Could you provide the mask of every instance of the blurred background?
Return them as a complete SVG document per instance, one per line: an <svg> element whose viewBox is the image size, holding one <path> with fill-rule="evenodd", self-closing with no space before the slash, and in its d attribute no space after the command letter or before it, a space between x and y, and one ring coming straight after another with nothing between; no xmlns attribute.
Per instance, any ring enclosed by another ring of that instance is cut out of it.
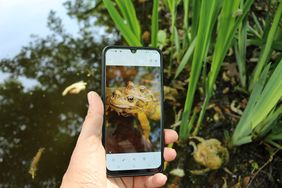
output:
<svg viewBox="0 0 282 188"><path fill-rule="evenodd" d="M106 12L96 11L97 16L83 16L81 12L89 9L88 1L63 1L51 0L10 1L0 0L0 6L0 63L0 147L0 187L59 187L63 175L66 169L87 109L86 93L91 90L100 91L100 78L101 52L104 46L111 44L120 39L114 29L106 24L107 20L102 20ZM86 89L75 95L69 95L63 96L62 93L66 87L78 81L83 81L87 83ZM33 158L40 148L45 148L43 153L34 180L29 172ZM90 4L95 6L95 1ZM96 19L99 18L100 24Z"/></svg>

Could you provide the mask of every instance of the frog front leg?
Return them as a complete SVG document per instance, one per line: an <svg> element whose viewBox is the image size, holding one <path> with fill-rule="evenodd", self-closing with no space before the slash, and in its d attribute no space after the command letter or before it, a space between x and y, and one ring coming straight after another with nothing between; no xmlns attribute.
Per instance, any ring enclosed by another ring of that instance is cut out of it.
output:
<svg viewBox="0 0 282 188"><path fill-rule="evenodd" d="M205 174L211 170L212 169L206 168L205 169L195 170L190 170L190 173L194 175L201 175Z"/></svg>
<svg viewBox="0 0 282 188"><path fill-rule="evenodd" d="M149 134L151 129L148 118L147 117L145 113L141 112L140 111L137 115L137 117L140 123L143 133L143 134L145 137L145 138L149 140Z"/></svg>

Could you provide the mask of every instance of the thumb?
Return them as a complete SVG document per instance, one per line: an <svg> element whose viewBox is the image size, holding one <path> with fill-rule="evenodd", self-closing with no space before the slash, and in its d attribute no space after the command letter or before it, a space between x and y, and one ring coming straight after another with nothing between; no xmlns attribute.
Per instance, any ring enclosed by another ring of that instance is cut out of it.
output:
<svg viewBox="0 0 282 188"><path fill-rule="evenodd" d="M90 91L87 96L89 105L87 115L83 124L81 132L78 139L80 141L82 141L88 138L93 136L97 138L101 139L101 134L102 130L103 120L104 109L102 100L96 92Z"/></svg>

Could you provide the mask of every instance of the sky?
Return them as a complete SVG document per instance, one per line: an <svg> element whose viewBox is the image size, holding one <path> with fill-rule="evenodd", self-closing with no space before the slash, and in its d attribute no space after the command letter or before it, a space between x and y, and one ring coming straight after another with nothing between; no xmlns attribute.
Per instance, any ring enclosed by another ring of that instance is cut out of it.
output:
<svg viewBox="0 0 282 188"><path fill-rule="evenodd" d="M63 24L67 32L73 34L77 33L78 29L78 25L76 21L71 19L66 13L66 8L61 4L67 0L0 0L0 59L7 58L11 58L15 56L20 50L22 46L27 45L30 40L31 42L31 33L39 36L40 37L44 37L52 32L47 28L47 18L49 14L50 10L56 11L56 15L62 18ZM24 77L20 77L19 80L23 83L26 88L30 88L38 84L37 80L29 79ZM10 74L0 72L0 83L4 81Z"/></svg>
<svg viewBox="0 0 282 188"><path fill-rule="evenodd" d="M27 45L31 40L30 36L33 34L43 37L50 33L51 33L47 26L47 18L49 14L50 10L56 11L57 15L63 20L63 24L67 32L74 34L78 31L78 25L76 21L68 17L66 10L62 3L67 0L0 0L0 59L5 58L10 58L17 54L20 50L23 45Z"/></svg>

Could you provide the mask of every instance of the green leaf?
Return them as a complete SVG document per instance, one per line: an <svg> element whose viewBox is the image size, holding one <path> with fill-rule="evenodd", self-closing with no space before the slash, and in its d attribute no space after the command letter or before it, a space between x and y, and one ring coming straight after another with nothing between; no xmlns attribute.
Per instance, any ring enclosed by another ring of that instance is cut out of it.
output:
<svg viewBox="0 0 282 188"><path fill-rule="evenodd" d="M248 139L248 142L242 142L242 140L246 140L246 138L252 137L252 139L260 138L266 134L271 128L272 130L273 123L282 113L282 106L275 110L276 105L277 105L282 97L282 59L278 64L268 81L266 82L267 75L270 65L269 63L265 69L262 73L260 78L255 84L253 90L246 108L233 134L232 139L232 145L236 146L247 143L253 141Z"/></svg>
<svg viewBox="0 0 282 188"><path fill-rule="evenodd" d="M239 24L237 42L235 42L234 46L236 59L237 61L239 71L240 79L241 84L243 88L246 88L246 52L247 44L246 46L247 36L247 19L245 18L241 21L243 22ZM240 6L240 8L243 8L243 1L241 1Z"/></svg>
<svg viewBox="0 0 282 188"><path fill-rule="evenodd" d="M187 139L189 133L188 128L189 118L194 98L194 96L199 78L202 66L205 59L210 41L212 30L214 25L214 21L217 16L218 5L219 1L214 0L212 1L208 0L204 0L201 5L200 18L197 38L196 39L196 43L195 50L193 56L192 66L190 76L190 80L188 89L186 97L185 104L180 127L180 139L183 140Z"/></svg>
<svg viewBox="0 0 282 188"><path fill-rule="evenodd" d="M151 33L152 33L151 38L151 45L152 47L156 47L157 45L158 35L157 37L158 33L158 5L159 1L157 0L153 0L153 9L152 18Z"/></svg>
<svg viewBox="0 0 282 188"><path fill-rule="evenodd" d="M239 123L237 125L232 137L232 145L239 145L240 140L244 139L244 137L250 137L251 131L252 133L251 123L251 119L253 115L253 110L255 109L255 105L260 96L261 93L265 84L269 70L270 65L268 65L261 75L260 82L256 83L256 84L252 93L250 97L246 108L243 114L240 119Z"/></svg>
<svg viewBox="0 0 282 188"><path fill-rule="evenodd" d="M177 28L175 26L173 27L174 31L174 41L176 49L177 59L179 59L180 53L180 44L178 32Z"/></svg>
<svg viewBox="0 0 282 188"><path fill-rule="evenodd" d="M189 25L188 21L189 23L188 17L189 19L189 0L183 0L184 17L183 22L184 38L184 39L182 48L185 49L186 49L189 41Z"/></svg>
<svg viewBox="0 0 282 188"><path fill-rule="evenodd" d="M196 42L196 37L192 42L187 50L184 55L180 63L177 68L175 76L176 79L183 70L185 66L189 61L192 54L194 50Z"/></svg>
<svg viewBox="0 0 282 188"><path fill-rule="evenodd" d="M271 53L271 47L275 37L275 32L276 34L278 27L279 29L279 24L282 14L282 4L281 1L275 13L274 19L270 30L267 37L266 43L262 50L262 52L260 56L259 61L256 67L252 78L250 84L249 90L252 90L253 86L257 81L264 66L268 63L269 57Z"/></svg>
<svg viewBox="0 0 282 188"><path fill-rule="evenodd" d="M219 19L217 37L215 46L215 50L213 54L212 65L210 71L208 75L208 83L206 95L201 111L199 118L197 122L196 129L193 133L195 135L199 129L201 123L209 101L212 94L213 88L220 69L221 65L234 37L235 32L238 26L246 16L249 10L253 0L247 0L244 6L243 11L238 11L238 8L240 0L231 1L227 0L224 0L222 10ZM237 13L240 12L240 14Z"/></svg>
<svg viewBox="0 0 282 188"><path fill-rule="evenodd" d="M112 0L103 0L104 4L108 11L117 28L121 33L121 34L125 39L129 45L134 46L142 46L142 45L138 37L135 36L138 34L136 34L132 31L130 26L127 20L121 17L121 16L116 9L111 1ZM123 6L121 5L119 6L121 6L120 8ZM126 11L125 9L124 11Z"/></svg>

